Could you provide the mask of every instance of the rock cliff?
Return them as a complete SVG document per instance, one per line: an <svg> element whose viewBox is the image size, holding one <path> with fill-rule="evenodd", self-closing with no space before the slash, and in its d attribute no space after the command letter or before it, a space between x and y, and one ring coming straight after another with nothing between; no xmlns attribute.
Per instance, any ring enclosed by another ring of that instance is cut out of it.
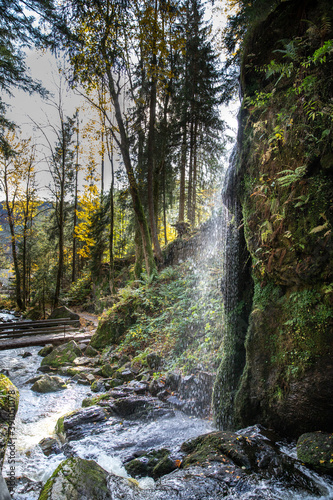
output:
<svg viewBox="0 0 333 500"><path fill-rule="evenodd" d="M255 288L245 343L239 349L234 342L232 357L246 346L246 361L237 369L243 372L235 390L232 424L242 426L258 422L292 436L315 430L330 431L332 427L333 403L333 329L332 237L333 209L333 8L331 2L323 0L298 2L294 0L281 3L268 17L257 24L247 36L242 64L241 81L243 99L238 140L238 158L236 168L237 192L242 209L246 245L251 258L252 280L247 280L247 288ZM222 427L226 423L221 415L223 394L219 392L223 378L221 368L214 394L219 393L219 404L215 403L216 418Z"/></svg>

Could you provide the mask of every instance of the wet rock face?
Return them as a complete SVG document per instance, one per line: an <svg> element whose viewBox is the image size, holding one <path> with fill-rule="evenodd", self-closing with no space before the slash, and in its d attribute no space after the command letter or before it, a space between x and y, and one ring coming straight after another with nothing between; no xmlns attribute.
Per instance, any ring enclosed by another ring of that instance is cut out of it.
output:
<svg viewBox="0 0 333 500"><path fill-rule="evenodd" d="M39 352L38 350L38 355L44 357L51 353L54 347L52 344L48 344L43 347Z"/></svg>
<svg viewBox="0 0 333 500"><path fill-rule="evenodd" d="M94 406L75 411L70 414L60 418L57 423L56 428L56 432L61 439L74 440L80 439L90 433L96 424L96 423L103 422L107 419L107 414L106 410L98 406Z"/></svg>
<svg viewBox="0 0 333 500"><path fill-rule="evenodd" d="M137 478L150 476L149 477L156 479L170 473L176 469L177 469L177 460L170 457L170 451L166 449L160 449L162 450L152 451L147 453L143 453L137 458L131 460L126 463L125 466L126 471L133 477Z"/></svg>
<svg viewBox="0 0 333 500"><path fill-rule="evenodd" d="M322 45L333 37L333 14L326 1L305 2L302 9L296 0L282 3L249 34L244 52L241 81L244 98L238 141L239 145L239 158L237 166L238 191L242 207L246 245L251 255L254 292L250 323L245 340L237 349L238 355L246 347L246 364L234 392L230 394L231 424L241 427L258 422L296 438L302 433L320 430L328 432L332 431L333 371L332 355L333 343L333 286L333 213L332 209L333 187L333 159L331 142L324 140L326 127L324 121L312 122L305 111L315 92L306 91L306 82L311 80L322 97L321 106L325 107L332 100L332 55L319 65L311 63L304 74L300 72L305 57L311 58ZM293 76L270 79L256 69L264 67L274 60L277 64L290 62ZM324 12L329 24L324 39L314 37L308 25L319 26ZM283 45L295 48L294 59L286 53L286 57L282 55ZM215 403L220 423L223 410L222 398L218 398ZM229 366L226 362L224 372L220 373L218 384L221 388ZM256 100L259 95L268 100L260 106ZM217 386L216 395L224 394ZM279 140L276 134L278 129L282 135ZM288 120L283 121L280 116L288 116Z"/></svg>

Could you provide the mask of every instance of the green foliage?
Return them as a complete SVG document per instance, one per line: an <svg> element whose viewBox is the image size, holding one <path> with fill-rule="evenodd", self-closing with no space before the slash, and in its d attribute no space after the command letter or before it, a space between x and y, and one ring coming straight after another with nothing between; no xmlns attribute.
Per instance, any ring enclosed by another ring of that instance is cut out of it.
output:
<svg viewBox="0 0 333 500"><path fill-rule="evenodd" d="M313 42L308 32L303 38L299 37L291 40L283 41L284 48L274 51L278 54L282 54L282 59L272 59L269 64L257 70L264 73L269 83L265 91L256 91L254 96L248 97L244 100L244 105L262 111L274 107L279 110L275 119L275 124L272 130L266 129L268 142L277 145L279 141L289 141L304 142L311 151L311 155L327 147L332 141L331 134L333 123L332 104L326 97L327 80L330 76L330 69L333 59L333 40L326 40L323 45L314 50ZM281 95L276 91L281 84L287 87L284 93L284 102L278 103ZM288 186L292 182L291 178L280 184ZM299 171L296 178L297 181L301 176Z"/></svg>
<svg viewBox="0 0 333 500"><path fill-rule="evenodd" d="M215 275L215 269L211 268L207 275L198 277L197 271L187 264L163 269L151 284L143 280L134 282L119 290L117 303L107 312L108 330L120 327L119 322L123 325L121 336L116 340L119 352L135 354L137 360L144 359L147 353L147 349L156 351L166 358L172 367L180 366L186 371L190 371L199 366L211 369L217 366L219 361L216 353L220 345L222 324L222 306L221 293L216 286ZM127 318L130 310L136 319L130 324L124 320L124 314ZM98 329L104 328L102 319Z"/></svg>
<svg viewBox="0 0 333 500"><path fill-rule="evenodd" d="M87 270L82 276L72 283L66 297L68 304L73 305L82 305L90 297L92 288L92 282L91 273Z"/></svg>
<svg viewBox="0 0 333 500"><path fill-rule="evenodd" d="M277 178L277 183L282 187L288 187L292 184L296 182L298 182L305 176L307 168L307 166L301 166L299 167L298 167L294 170L287 169L282 171L277 174L281 176L278 180Z"/></svg>

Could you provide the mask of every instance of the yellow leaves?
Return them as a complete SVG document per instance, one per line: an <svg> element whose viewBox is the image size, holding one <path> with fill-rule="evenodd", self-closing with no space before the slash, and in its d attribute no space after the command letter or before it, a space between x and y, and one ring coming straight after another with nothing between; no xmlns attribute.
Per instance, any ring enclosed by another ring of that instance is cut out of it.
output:
<svg viewBox="0 0 333 500"><path fill-rule="evenodd" d="M77 214L79 221L74 230L76 236L79 241L84 242L84 246L78 250L78 254L84 258L89 258L91 254L91 248L95 246L96 242L91 236L91 233L93 217L96 212L100 207L100 202L99 191L96 183L95 166L95 162L91 160L88 165L85 179L87 183L84 186L84 191L82 195L78 197L79 206L79 210L77 210Z"/></svg>

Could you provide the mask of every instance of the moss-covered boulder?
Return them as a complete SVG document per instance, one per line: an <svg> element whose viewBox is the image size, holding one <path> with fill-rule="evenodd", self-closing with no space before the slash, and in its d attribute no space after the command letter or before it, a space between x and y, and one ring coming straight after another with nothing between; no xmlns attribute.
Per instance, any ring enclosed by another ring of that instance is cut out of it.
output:
<svg viewBox="0 0 333 500"><path fill-rule="evenodd" d="M2 467L7 446L11 447L12 441L11 430L14 422L19 402L19 391L12 383L9 378L2 374L0 374L0 445L0 470Z"/></svg>
<svg viewBox="0 0 333 500"><path fill-rule="evenodd" d="M51 353L44 357L41 363L41 366L47 365L52 367L57 368L64 365L69 365L74 364L74 359L83 355L82 351L79 348L76 342L73 339L72 341L57 347Z"/></svg>
<svg viewBox="0 0 333 500"><path fill-rule="evenodd" d="M306 433L300 436L297 442L297 455L298 459L305 463L305 464L327 473L333 474L333 433L325 433L318 431L311 433Z"/></svg>
<svg viewBox="0 0 333 500"><path fill-rule="evenodd" d="M101 366L103 367L101 368L103 377L107 378L111 378L114 374L118 367L117 365L112 365L109 363L107 363Z"/></svg>
<svg viewBox="0 0 333 500"><path fill-rule="evenodd" d="M106 409L96 406L89 406L91 407L82 408L69 413L59 418L56 425L55 430L61 441L67 440L78 440L85 436L90 434L95 427L97 423L103 423L108 417Z"/></svg>
<svg viewBox="0 0 333 500"><path fill-rule="evenodd" d="M65 306L61 306L53 310L48 319L64 319L77 320L79 323L80 318L79 314L76 313L72 311Z"/></svg>
<svg viewBox="0 0 333 500"><path fill-rule="evenodd" d="M111 344L117 344L122 336L130 326L134 324L136 320L136 317L134 312L135 308L132 300L125 300L127 301L122 301L114 305L110 310L103 314L99 322L97 330L91 339L90 345L96 349L102 349Z"/></svg>
<svg viewBox="0 0 333 500"><path fill-rule="evenodd" d="M133 477L138 478L147 476L152 477L156 479L175 470L177 467L175 460L170 458L170 451L167 449L162 449L156 450L147 453L143 453L141 456L130 461L125 464L125 468L128 473Z"/></svg>
<svg viewBox="0 0 333 500"><path fill-rule="evenodd" d="M93 460L86 460L79 458L69 458L60 464L44 486L39 496L39 500L81 500L85 499L94 500L113 500L107 485L107 479L108 473Z"/></svg>
<svg viewBox="0 0 333 500"><path fill-rule="evenodd" d="M44 357L51 353L54 348L55 347L51 344L48 344L43 347L43 348L38 351L38 355L41 355L39 356Z"/></svg>
<svg viewBox="0 0 333 500"><path fill-rule="evenodd" d="M90 345L88 345L85 350L84 352L85 356L92 357L94 357L98 355L100 353Z"/></svg>
<svg viewBox="0 0 333 500"><path fill-rule="evenodd" d="M62 378L57 376L50 376L47 374L45 374L37 379L33 384L31 388L34 392L42 393L46 393L59 391L67 388L67 386Z"/></svg>
<svg viewBox="0 0 333 500"><path fill-rule="evenodd" d="M101 401L104 401L110 399L110 394L108 393L94 397L90 397L83 399L82 403L82 407L85 408L92 406L98 405Z"/></svg>

